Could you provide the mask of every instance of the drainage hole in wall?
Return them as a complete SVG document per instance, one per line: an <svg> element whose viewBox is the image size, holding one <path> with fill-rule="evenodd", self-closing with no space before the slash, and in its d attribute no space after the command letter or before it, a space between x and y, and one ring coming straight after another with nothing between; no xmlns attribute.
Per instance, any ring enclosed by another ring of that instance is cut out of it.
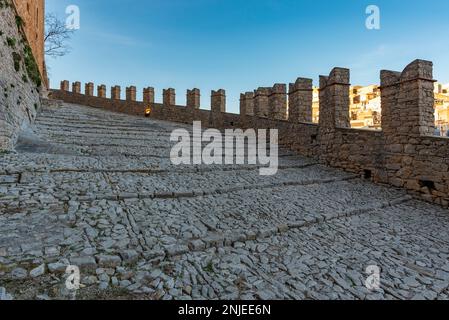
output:
<svg viewBox="0 0 449 320"><path fill-rule="evenodd" d="M436 190L435 183L433 181L427 180L419 180L419 183L422 188L426 187L428 188L430 192Z"/></svg>
<svg viewBox="0 0 449 320"><path fill-rule="evenodd" d="M366 168L363 172L363 175L364 179L370 180L371 178L372 180L372 171L367 169Z"/></svg>

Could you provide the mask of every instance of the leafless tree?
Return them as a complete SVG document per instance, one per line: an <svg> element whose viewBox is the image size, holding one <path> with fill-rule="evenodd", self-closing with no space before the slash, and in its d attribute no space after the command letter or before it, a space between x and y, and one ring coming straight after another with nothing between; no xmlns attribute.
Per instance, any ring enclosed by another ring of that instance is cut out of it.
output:
<svg viewBox="0 0 449 320"><path fill-rule="evenodd" d="M53 14L50 13L45 16L45 54L48 56L56 58L64 56L70 52L70 48L67 43L70 39L73 34L74 30L65 27L65 23L59 19Z"/></svg>

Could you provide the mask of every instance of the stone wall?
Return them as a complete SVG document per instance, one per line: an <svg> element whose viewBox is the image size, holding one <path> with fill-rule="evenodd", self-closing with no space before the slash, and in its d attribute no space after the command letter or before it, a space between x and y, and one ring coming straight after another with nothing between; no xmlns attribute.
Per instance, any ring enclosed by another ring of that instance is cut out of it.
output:
<svg viewBox="0 0 449 320"><path fill-rule="evenodd" d="M0 0L0 150L11 150L14 146L20 130L26 127L33 122L40 104L41 77L26 37L22 27L22 20L19 18L11 0Z"/></svg>
<svg viewBox="0 0 449 320"><path fill-rule="evenodd" d="M31 48L39 69L42 79L44 79L45 84L47 84L45 61L44 46L45 24L45 0L13 0L18 14L23 19L23 29L26 37Z"/></svg>
<svg viewBox="0 0 449 320"><path fill-rule="evenodd" d="M386 156L385 162L386 164L385 181L397 187L404 187L414 192L419 193L428 200L434 200L436 196L438 201L447 206L449 198L449 139L434 137L435 123L433 106L434 102L434 93L433 66L431 62L419 60L406 67L402 73L390 71L381 71L381 93L383 112L382 117Z"/></svg>
<svg viewBox="0 0 449 320"><path fill-rule="evenodd" d="M291 83L289 87L289 115L288 117L289 121L297 123L298 122L304 122L313 123L313 115L312 110L310 107L313 103L313 83L312 79L298 78L295 83Z"/></svg>
<svg viewBox="0 0 449 320"><path fill-rule="evenodd" d="M199 91L188 90L188 106L178 106L174 104L174 90L165 90L164 99L165 103L151 103L151 118L191 124L194 121L201 121L204 127L231 128L278 129L280 143L301 154L315 158L321 163L359 174L366 179L406 189L415 196L448 207L449 203L449 139L432 136L434 127L432 62L417 60L406 67L403 72L382 71L381 76L383 131L350 129L349 116L349 100L350 70L341 68L334 68L329 75L320 77L320 121L318 125L310 123L312 106L311 92L312 84L310 79L299 78L290 88L288 96L289 112L288 116L285 108L287 95L285 85L276 85L272 88L261 88L241 95L240 115L226 113L226 100L224 90L213 91L211 97L212 111L198 109ZM66 102L107 109L113 111L143 116L148 103L129 100L106 99L68 91L68 81L63 81L59 90L52 90L52 97ZM154 100L154 89L151 94Z"/></svg>

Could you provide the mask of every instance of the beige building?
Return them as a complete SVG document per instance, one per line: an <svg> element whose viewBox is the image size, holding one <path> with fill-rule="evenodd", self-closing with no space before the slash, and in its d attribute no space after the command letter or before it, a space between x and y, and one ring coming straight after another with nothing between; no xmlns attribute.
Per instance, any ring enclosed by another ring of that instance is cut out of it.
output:
<svg viewBox="0 0 449 320"><path fill-rule="evenodd" d="M436 82L435 87L435 116L436 122L437 134L447 136L447 132L449 131L449 84L445 85Z"/></svg>
<svg viewBox="0 0 449 320"><path fill-rule="evenodd" d="M381 111L380 90L378 85L365 86L367 87L357 86L350 87L350 112L351 126L354 128L371 128L380 129ZM319 88L315 87L313 91L313 122L318 123L319 121Z"/></svg>
<svg viewBox="0 0 449 320"><path fill-rule="evenodd" d="M381 104L380 89L378 85L371 85L369 86L354 86L350 88L350 111L351 127L356 128L362 128L381 129Z"/></svg>
<svg viewBox="0 0 449 320"><path fill-rule="evenodd" d="M354 86L350 87L350 116L352 128L381 129L381 94L379 85L371 85L367 86ZM437 134L445 136L449 129L449 84L435 83L435 114ZM319 119L319 88L315 87L313 91L313 122L318 123Z"/></svg>
<svg viewBox="0 0 449 320"><path fill-rule="evenodd" d="M314 123L318 123L319 121L319 89L318 87L314 87L313 90L313 97L312 114L312 118Z"/></svg>

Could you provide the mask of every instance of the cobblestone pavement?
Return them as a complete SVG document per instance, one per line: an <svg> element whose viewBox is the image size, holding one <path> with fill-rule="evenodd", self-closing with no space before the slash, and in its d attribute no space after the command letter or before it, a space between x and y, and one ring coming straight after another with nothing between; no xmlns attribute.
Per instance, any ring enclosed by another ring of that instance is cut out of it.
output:
<svg viewBox="0 0 449 320"><path fill-rule="evenodd" d="M57 108L48 107L40 112L34 131L21 136L16 153L0 155L0 299L34 299L73 298L65 288L65 271L68 264L80 266L82 287L77 293L77 298L200 299L447 299L449 294L449 215L446 209L412 199L402 190L376 185L351 174L321 166L312 160L280 150L280 170L275 177L261 177L257 166L171 166L169 158L170 148L169 135L173 129L188 126L105 112L100 110L72 105ZM379 290L370 291L365 287L366 267L376 265L381 269Z"/></svg>

